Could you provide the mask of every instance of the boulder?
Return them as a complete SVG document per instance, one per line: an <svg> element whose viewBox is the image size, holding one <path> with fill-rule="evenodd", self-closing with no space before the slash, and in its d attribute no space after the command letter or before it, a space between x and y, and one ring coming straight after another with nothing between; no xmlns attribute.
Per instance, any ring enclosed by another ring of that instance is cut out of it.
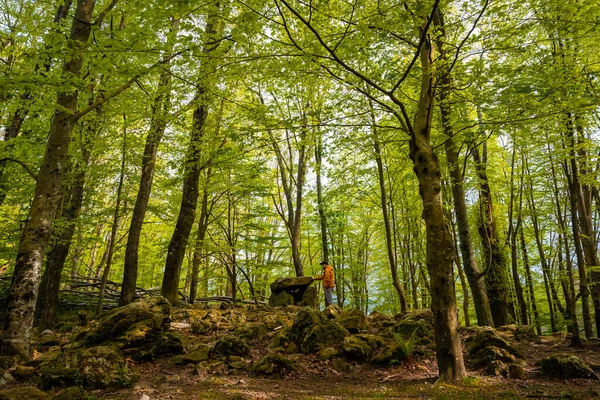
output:
<svg viewBox="0 0 600 400"><path fill-rule="evenodd" d="M179 332L163 332L158 338L137 348L124 349L124 353L132 356L135 360L144 361L153 360L161 356L185 354L188 343L187 337Z"/></svg>
<svg viewBox="0 0 600 400"><path fill-rule="evenodd" d="M202 361L208 360L211 348L211 346L204 344L202 344L195 350L183 356L182 357L182 363L190 363L197 364Z"/></svg>
<svg viewBox="0 0 600 400"><path fill-rule="evenodd" d="M508 350L501 348L492 346L482 348L478 351L471 357L470 362L471 367L476 368L480 368L485 367L494 362L511 363L516 360L515 356L511 354ZM491 375L497 375L496 373Z"/></svg>
<svg viewBox="0 0 600 400"><path fill-rule="evenodd" d="M83 332L76 337L73 346L75 348L103 345L116 346L122 349L138 347L158 338L169 327L171 307L170 303L162 297L153 297L145 299L139 299L125 306L116 308L105 315L99 320L96 327Z"/></svg>
<svg viewBox="0 0 600 400"><path fill-rule="evenodd" d="M290 340L296 343L302 353L310 353L318 350L323 347L340 344L347 335L348 337L348 331L336 322L328 320L324 315L317 311L308 307L304 307L298 313L290 331Z"/></svg>
<svg viewBox="0 0 600 400"><path fill-rule="evenodd" d="M318 355L319 359L324 360L328 360L338 356L340 352L337 349L330 347L321 350Z"/></svg>
<svg viewBox="0 0 600 400"><path fill-rule="evenodd" d="M250 343L256 342L260 342L264 337L266 333L266 328L265 324L257 322L251 322L239 327L233 331L233 334L245 340Z"/></svg>
<svg viewBox="0 0 600 400"><path fill-rule="evenodd" d="M302 297L301 301L296 304L297 305L301 307L307 306L309 307L316 308L318 304L318 301L317 290L314 286L310 286L308 287L307 287L302 296Z"/></svg>
<svg viewBox="0 0 600 400"><path fill-rule="evenodd" d="M511 379L524 379L526 375L524 369L521 365L517 364L512 364L508 366L508 377Z"/></svg>
<svg viewBox="0 0 600 400"><path fill-rule="evenodd" d="M257 374L268 375L278 374L283 376L286 373L295 371L296 369L295 363L291 361L283 356L279 354L271 354L262 358L253 365L251 371Z"/></svg>
<svg viewBox="0 0 600 400"><path fill-rule="evenodd" d="M273 307L279 306L284 307L294 305L315 307L317 303L317 293L316 288L308 288L314 280L312 276L307 276L303 277L280 277L270 284L270 288L272 293L269 299L269 305Z"/></svg>
<svg viewBox="0 0 600 400"><path fill-rule="evenodd" d="M28 361L24 364L25 366L38 367L46 363L53 361L57 359L61 353L61 348L57 346L51 348L47 351L42 353L36 358Z"/></svg>
<svg viewBox="0 0 600 400"><path fill-rule="evenodd" d="M371 362L375 364L387 365L388 364L397 364L408 358L411 355L406 353L405 347L399 345L398 343L394 342L381 346L374 354L371 358Z"/></svg>
<svg viewBox="0 0 600 400"><path fill-rule="evenodd" d="M274 307L284 307L288 306L293 305L295 304L294 299L294 297L290 294L284 291L285 292L276 293L272 293L269 299L269 306Z"/></svg>
<svg viewBox="0 0 600 400"><path fill-rule="evenodd" d="M400 334L406 341L414 334L417 343L424 344L428 344L433 343L434 339L433 322L433 315L430 309L420 309L398 316L399 322L390 328L391 333Z"/></svg>
<svg viewBox="0 0 600 400"><path fill-rule="evenodd" d="M356 336L348 336L344 338L343 346L344 352L348 357L360 360L365 360L369 358L372 354L374 350L367 342L368 341L363 340Z"/></svg>
<svg viewBox="0 0 600 400"><path fill-rule="evenodd" d="M15 380L14 378L7 370L0 368L0 387L7 385L7 384L12 382Z"/></svg>
<svg viewBox="0 0 600 400"><path fill-rule="evenodd" d="M49 398L44 392L34 387L20 387L16 388L4 390L0 390L0 400L45 400Z"/></svg>
<svg viewBox="0 0 600 400"><path fill-rule="evenodd" d="M97 346L87 349L72 349L61 353L56 360L44 364L41 368L42 386L46 388L57 386L70 386L79 385L94 388L119 387L126 387L131 385L134 379L134 374L125 360L120 349L116 347L102 346Z"/></svg>
<svg viewBox="0 0 600 400"><path fill-rule="evenodd" d="M333 304L328 306L323 310L323 314L329 319L335 319L342 313L342 309L336 304Z"/></svg>
<svg viewBox="0 0 600 400"><path fill-rule="evenodd" d="M206 334L213 330L215 328L213 324L208 320L203 320L193 319L190 321L192 333L197 334Z"/></svg>
<svg viewBox="0 0 600 400"><path fill-rule="evenodd" d="M61 344L59 337L52 331L47 329L45 329L38 338L38 341L37 339L39 345L45 347L49 347L59 345Z"/></svg>
<svg viewBox="0 0 600 400"><path fill-rule="evenodd" d="M277 293L284 291L288 291L300 289L304 288L311 284L314 280L314 278L310 276L306 276L302 277L280 277L270 284L270 288L272 292Z"/></svg>
<svg viewBox="0 0 600 400"><path fill-rule="evenodd" d="M354 308L349 308L351 309L344 310L339 316L336 321L345 328L351 333L357 333L367 328L367 320L365 314L361 310Z"/></svg>
<svg viewBox="0 0 600 400"><path fill-rule="evenodd" d="M583 361L579 358L573 355L565 354L556 354L541 360L540 363L542 374L547 376L566 379L577 378L584 378L598 380L599 378L597 374Z"/></svg>
<svg viewBox="0 0 600 400"><path fill-rule="evenodd" d="M520 341L527 341L536 340L537 338L537 334L536 334L534 326L528 325L523 325L517 327L514 332L514 336L515 340Z"/></svg>
<svg viewBox="0 0 600 400"><path fill-rule="evenodd" d="M225 356L241 356L241 357L249 355L250 350L246 342L242 339L232 335L228 335L219 339L210 351L210 357Z"/></svg>
<svg viewBox="0 0 600 400"><path fill-rule="evenodd" d="M286 327L285 328L279 329L272 338L270 343L270 347L272 348L283 347L287 347L287 346L290 341L290 332L291 328Z"/></svg>
<svg viewBox="0 0 600 400"><path fill-rule="evenodd" d="M368 316L368 324L379 330L383 328L387 328L395 325L396 323L390 315L386 315L378 312L374 311Z"/></svg>
<svg viewBox="0 0 600 400"><path fill-rule="evenodd" d="M496 360L491 362L485 366L485 371L486 375L493 376L503 376L507 374L508 368L502 361Z"/></svg>
<svg viewBox="0 0 600 400"><path fill-rule="evenodd" d="M489 329L479 331L473 338L469 344L469 352L471 356L475 356L479 351L487 347L494 347L506 350L511 354L517 357L521 357L520 352L516 348L511 345L504 339L497 334L493 329Z"/></svg>
<svg viewBox="0 0 600 400"><path fill-rule="evenodd" d="M35 373L35 368L30 366L20 365L15 368L13 375L14 377L23 381L26 381L33 377Z"/></svg>

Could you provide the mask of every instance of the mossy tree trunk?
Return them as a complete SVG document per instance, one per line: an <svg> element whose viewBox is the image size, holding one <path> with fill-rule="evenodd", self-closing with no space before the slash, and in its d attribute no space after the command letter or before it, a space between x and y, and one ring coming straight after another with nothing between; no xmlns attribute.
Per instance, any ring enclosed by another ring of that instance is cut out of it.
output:
<svg viewBox="0 0 600 400"><path fill-rule="evenodd" d="M11 286L8 304L8 314L4 324L0 353L4 355L16 355L26 358L30 358L30 340L34 317L34 313L39 287L42 264L58 204L61 198L62 180L72 133L77 118L73 116L77 106L78 90L72 91L68 85L69 91L62 90L58 92L56 101L57 107L53 117L47 144L38 174L33 203L20 240ZM79 79L84 61L84 51L92 29L91 21L96 0L78 0L72 24L71 35L68 41L68 51L63 63L62 74L66 80Z"/></svg>

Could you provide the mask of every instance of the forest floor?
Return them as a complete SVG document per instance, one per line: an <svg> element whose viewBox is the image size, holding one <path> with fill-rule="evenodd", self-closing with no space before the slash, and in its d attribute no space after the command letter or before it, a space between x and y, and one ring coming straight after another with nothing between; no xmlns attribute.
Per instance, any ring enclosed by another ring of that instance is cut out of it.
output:
<svg viewBox="0 0 600 400"><path fill-rule="evenodd" d="M172 358L165 358L145 363L135 364L141 379L130 389L97 391L93 393L100 399L138 400L159 399L237 399L241 400L286 399L521 399L587 399L600 398L600 382L587 379L555 379L542 376L537 364L540 360L553 354L566 353L575 355L589 363L600 364L600 342L588 342L581 348L570 347L563 333L550 336L544 336L535 342L511 342L524 356L525 379L510 379L499 376L493 377L482 375L476 371L468 371L468 376L461 385L436 384L437 365L433 354L408 361L398 366L378 368L366 364L349 362L349 371L342 373L335 371L330 362L321 360L315 355L302 355L298 360L298 371L276 378L259 377L246 371L230 369L218 374L201 377L196 374L193 366L175 365ZM266 353L268 349L254 346L252 352L255 359Z"/></svg>
<svg viewBox="0 0 600 400"><path fill-rule="evenodd" d="M319 399L565 399L600 399L600 381L588 379L556 379L543 376L538 365L539 361L554 354L573 354L590 364L600 366L600 340L585 341L583 347L571 348L564 333L539 337L532 340L517 341L511 331L498 330L497 333L521 353L525 377L521 379L511 379L500 376L486 376L482 372L469 369L467 378L459 385L436 384L437 367L433 350L431 346L398 365L378 367L368 363L348 360L344 372L334 367L331 360L323 360L315 354L287 354L296 364L296 370L285 375L266 378L251 372L250 368L236 369L229 365L200 375L193 364L181 364L172 356L159 358L149 362L129 362L139 377L132 387L122 389L114 388L86 391L87 400L111 399L120 400L214 399L218 400ZM173 313L171 329L187 337L190 344L209 343L229 331L221 327L203 335L193 334L186 313L195 310L181 310ZM268 336L252 345L250 354L246 361L255 362L265 355L274 352L270 343L272 335ZM469 366L468 342L474 331L461 328L461 336L464 340L465 362ZM63 344L67 344L79 328L64 329L59 335ZM265 309L261 315L269 317L279 313L283 319L287 316L276 309ZM15 381L9 387L27 386L28 383ZM60 392L60 387L47 392L51 398ZM234 310L226 318L233 319L240 314ZM294 314L288 312L287 317L293 319Z"/></svg>

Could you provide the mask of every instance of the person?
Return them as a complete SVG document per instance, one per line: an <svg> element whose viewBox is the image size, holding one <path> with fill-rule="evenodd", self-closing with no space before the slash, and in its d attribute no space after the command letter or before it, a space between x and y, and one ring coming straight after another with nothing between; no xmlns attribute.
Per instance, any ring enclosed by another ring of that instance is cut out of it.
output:
<svg viewBox="0 0 600 400"><path fill-rule="evenodd" d="M323 274L320 276L312 277L316 280L323 280L323 286L325 297L325 305L326 307L333 304L333 290L335 287L334 275L333 271L333 267L326 262L327 261L323 261L319 264L323 267Z"/></svg>

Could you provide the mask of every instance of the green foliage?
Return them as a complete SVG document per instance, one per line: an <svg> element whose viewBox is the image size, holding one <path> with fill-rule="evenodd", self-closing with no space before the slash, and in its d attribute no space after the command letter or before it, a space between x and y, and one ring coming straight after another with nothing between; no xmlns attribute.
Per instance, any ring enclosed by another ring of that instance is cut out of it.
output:
<svg viewBox="0 0 600 400"><path fill-rule="evenodd" d="M401 334L395 333L393 334L395 342L398 344L398 353L402 355L402 359L398 360L393 360L393 362L397 363L405 359L409 359L413 354L414 348L416 341L416 334L419 329L415 329L408 339L405 339Z"/></svg>

